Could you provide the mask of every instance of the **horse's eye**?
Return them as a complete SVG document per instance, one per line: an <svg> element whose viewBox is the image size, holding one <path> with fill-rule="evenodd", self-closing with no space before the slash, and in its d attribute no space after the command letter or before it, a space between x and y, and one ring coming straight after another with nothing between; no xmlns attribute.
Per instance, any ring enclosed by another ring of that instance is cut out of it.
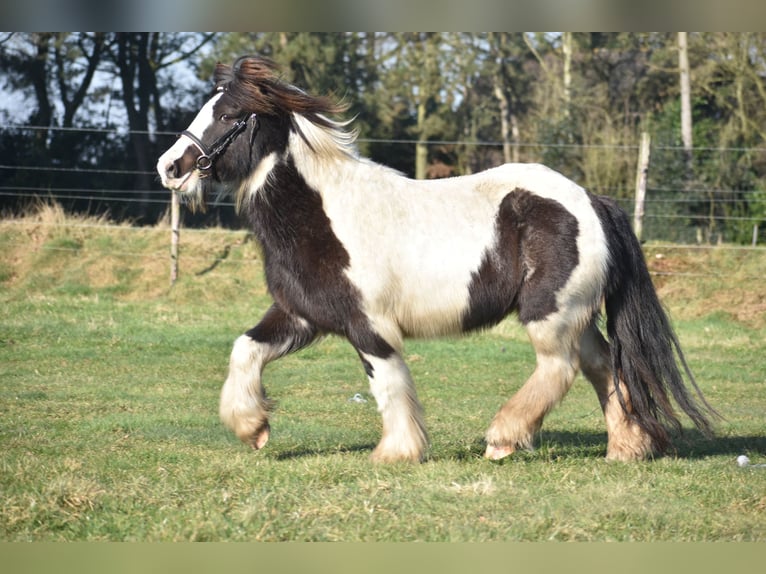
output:
<svg viewBox="0 0 766 574"><path fill-rule="evenodd" d="M222 114L219 119L221 120L219 121L225 122L229 121L230 117L228 114Z"/></svg>

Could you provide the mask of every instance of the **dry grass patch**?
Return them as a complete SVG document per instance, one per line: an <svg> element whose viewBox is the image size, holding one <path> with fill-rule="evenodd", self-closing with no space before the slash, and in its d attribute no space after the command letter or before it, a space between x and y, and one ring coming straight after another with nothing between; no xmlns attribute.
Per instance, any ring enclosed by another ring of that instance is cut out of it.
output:
<svg viewBox="0 0 766 574"><path fill-rule="evenodd" d="M127 301L152 300L170 295L173 300L227 300L243 286L259 296L265 294L259 248L247 233L221 229L181 230L179 280L171 289L170 282L170 246L171 230L166 220L153 227L134 227L127 223L113 224L103 217L91 217L68 214L56 203L42 203L25 215L0 220L0 235L4 248L0 256L0 282L9 288L21 288L28 294L56 291L66 294L85 295L99 293Z"/></svg>
<svg viewBox="0 0 766 574"><path fill-rule="evenodd" d="M681 318L698 318L717 312L722 312L751 327L759 328L766 325L766 250L760 248L750 249L731 248L726 246L705 248L652 244L645 248L647 261L660 297L671 309L674 316Z"/></svg>

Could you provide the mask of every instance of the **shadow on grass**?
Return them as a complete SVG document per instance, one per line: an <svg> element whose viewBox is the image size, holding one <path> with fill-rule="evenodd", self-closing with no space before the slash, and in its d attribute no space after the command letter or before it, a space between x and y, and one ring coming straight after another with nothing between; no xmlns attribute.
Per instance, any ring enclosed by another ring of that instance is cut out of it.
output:
<svg viewBox="0 0 766 574"><path fill-rule="evenodd" d="M272 455L276 460L287 460L305 457L320 456L325 456L330 454L347 453L362 453L366 452L371 454L376 445L372 442L367 444L350 445L346 446L338 445L331 447L319 446L300 446L283 450Z"/></svg>
<svg viewBox="0 0 766 574"><path fill-rule="evenodd" d="M220 263L226 260L229 256L231 249L231 245L226 245L223 250L213 261L208 267L200 271L195 274L197 276L203 276L211 272L217 268Z"/></svg>
<svg viewBox="0 0 766 574"><path fill-rule="evenodd" d="M536 436L535 451L528 452L522 451L513 455L509 460L553 460L577 458L602 458L606 456L607 433L595 432L557 431L543 431ZM672 446L664 455L686 459L700 459L712 456L730 456L734 458L741 454L766 453L766 436L717 436L709 439L699 431L686 429L683 434L673 434L672 439ZM439 444L438 438L432 438L431 447L427 460L434 462L445 460L465 461L482 459L486 444L482 438L478 438L468 445L459 446ZM283 450L273 455L278 460L343 453L371 453L376 445L372 443L359 443L361 444L326 446L299 446Z"/></svg>
<svg viewBox="0 0 766 574"><path fill-rule="evenodd" d="M692 459L726 455L734 457L742 454L753 453L766 453L766 435L722 436L707 437L696 430L686 430L683 435L673 437L675 449L669 453L679 457Z"/></svg>
<svg viewBox="0 0 766 574"><path fill-rule="evenodd" d="M700 459L712 456L730 456L735 459L738 455L752 453L766 453L766 436L751 435L737 436L716 436L709 438L696 429L685 429L682 434L674 433L671 438L672 444L664 456L688 459ZM573 458L606 457L607 437L606 432L548 431L544 430L536 436L534 451L515 453L513 457L533 460L546 459L551 460ZM476 439L467 450L449 452L449 457L464 460L483 456L485 445L484 440Z"/></svg>

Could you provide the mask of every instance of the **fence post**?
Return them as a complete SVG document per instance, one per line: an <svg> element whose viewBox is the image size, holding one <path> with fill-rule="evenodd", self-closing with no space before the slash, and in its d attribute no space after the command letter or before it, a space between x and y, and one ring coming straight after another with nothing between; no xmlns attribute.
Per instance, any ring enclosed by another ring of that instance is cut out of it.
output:
<svg viewBox="0 0 766 574"><path fill-rule="evenodd" d="M177 193L174 189L171 195L171 256L170 279L171 287L175 283L178 277L178 248L180 236L180 201Z"/></svg>
<svg viewBox="0 0 766 574"><path fill-rule="evenodd" d="M640 145L639 156L637 167L636 178L635 210L634 213L634 231L640 242L642 238L642 227L644 212L644 208L650 151L650 135L646 132L642 132Z"/></svg>

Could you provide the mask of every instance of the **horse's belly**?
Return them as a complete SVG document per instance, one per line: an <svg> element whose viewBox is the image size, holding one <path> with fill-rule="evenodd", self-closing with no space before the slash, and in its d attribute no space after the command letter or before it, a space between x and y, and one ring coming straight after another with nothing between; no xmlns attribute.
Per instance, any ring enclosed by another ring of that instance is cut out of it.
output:
<svg viewBox="0 0 766 574"><path fill-rule="evenodd" d="M456 333L462 330L463 319L469 304L469 295L468 286L471 276L469 270L447 272L443 270L430 273L416 273L411 276L411 280L405 284L400 284L396 299L391 307L394 311L396 321L405 335L412 337L428 337Z"/></svg>

